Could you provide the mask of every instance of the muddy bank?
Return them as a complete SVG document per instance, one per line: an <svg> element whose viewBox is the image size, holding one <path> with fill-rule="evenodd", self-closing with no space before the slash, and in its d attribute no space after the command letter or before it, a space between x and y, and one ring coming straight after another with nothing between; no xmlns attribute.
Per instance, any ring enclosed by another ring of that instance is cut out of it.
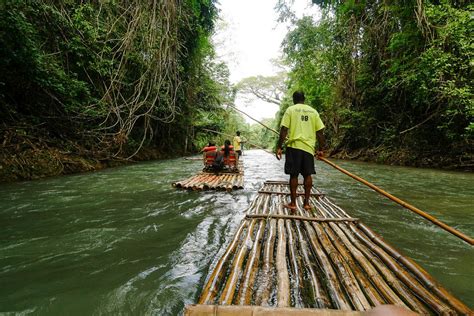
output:
<svg viewBox="0 0 474 316"><path fill-rule="evenodd" d="M86 172L96 171L106 168L119 166L134 163L140 161L163 159L179 156L178 152L174 155L166 154L162 154L161 150L154 148L144 148L132 159L127 160L122 158L105 159L101 158L87 157L71 153L65 153L56 148L38 148L36 149L28 149L21 152L13 153L7 153L3 151L0 155L0 183L38 179L47 177Z"/></svg>
<svg viewBox="0 0 474 316"><path fill-rule="evenodd" d="M15 133L14 136L5 137L3 143L0 143L0 183L37 179L47 177L100 170L106 168L142 161L169 158L184 154L178 152L174 153L166 152L160 149L152 147L144 147L131 159L125 159L135 151L125 149L123 154L115 157L110 154L106 157L103 152L99 153L95 151L85 148L77 143L69 140L65 141L61 140L35 137Z"/></svg>

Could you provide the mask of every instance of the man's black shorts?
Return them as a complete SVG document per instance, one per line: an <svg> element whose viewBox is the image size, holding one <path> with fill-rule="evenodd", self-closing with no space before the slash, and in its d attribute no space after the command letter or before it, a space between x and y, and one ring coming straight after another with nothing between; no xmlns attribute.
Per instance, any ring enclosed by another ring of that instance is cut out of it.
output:
<svg viewBox="0 0 474 316"><path fill-rule="evenodd" d="M298 149L287 147L285 157L285 173L292 176L296 176L301 173L304 176L315 174L314 161L314 156L305 151Z"/></svg>

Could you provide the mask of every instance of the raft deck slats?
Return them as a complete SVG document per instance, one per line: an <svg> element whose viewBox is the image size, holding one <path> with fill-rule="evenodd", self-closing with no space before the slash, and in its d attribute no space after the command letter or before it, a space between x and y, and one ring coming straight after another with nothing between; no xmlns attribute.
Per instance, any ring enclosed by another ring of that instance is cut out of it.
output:
<svg viewBox="0 0 474 316"><path fill-rule="evenodd" d="M313 209L309 211L303 209L303 196L297 196L297 214L292 214L282 205L289 202L287 181L267 181L251 204L233 239L207 280L198 303L210 305L257 305L273 307L320 308L349 311L363 311L382 304L403 306L419 313L454 314L472 314L471 310L434 281L427 273L408 258L404 257L365 225L349 215L320 192L313 188L310 200ZM301 184L297 192L303 192Z"/></svg>
<svg viewBox="0 0 474 316"><path fill-rule="evenodd" d="M273 194L286 195L290 195L290 192L276 191L259 190L258 193L261 194ZM311 193L310 196L318 196L323 195L320 193ZM303 192L297 192L297 195L300 196L304 196L305 193Z"/></svg>
<svg viewBox="0 0 474 316"><path fill-rule="evenodd" d="M230 191L243 188L243 165L241 161L239 161L236 171L229 171L225 170L218 172L214 172L202 171L195 175L183 180L172 183L172 186L178 188L192 190L223 190Z"/></svg>

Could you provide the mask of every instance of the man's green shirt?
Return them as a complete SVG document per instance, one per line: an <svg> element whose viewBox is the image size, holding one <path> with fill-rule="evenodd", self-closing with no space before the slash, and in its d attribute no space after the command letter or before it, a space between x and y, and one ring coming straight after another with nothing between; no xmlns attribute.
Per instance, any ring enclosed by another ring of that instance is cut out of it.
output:
<svg viewBox="0 0 474 316"><path fill-rule="evenodd" d="M316 132L324 128L325 126L321 120L318 112L310 106L303 104L295 104L287 109L284 114L280 125L289 128L287 146L305 151L313 155L315 154Z"/></svg>

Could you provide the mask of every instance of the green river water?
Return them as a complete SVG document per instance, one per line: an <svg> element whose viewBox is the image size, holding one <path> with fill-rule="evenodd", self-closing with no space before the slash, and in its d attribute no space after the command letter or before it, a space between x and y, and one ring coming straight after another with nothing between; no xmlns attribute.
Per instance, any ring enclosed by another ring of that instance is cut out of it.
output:
<svg viewBox="0 0 474 316"><path fill-rule="evenodd" d="M0 185L0 313L28 315L99 315L103 314L148 315L176 315L182 313L184 305L196 302L210 268L214 265L242 219L249 204L265 179L288 179L283 173L283 162L262 151L247 151L244 156L245 176L245 189L233 192L189 192L172 188L171 182L183 179L200 170L202 162L177 159L149 162L96 172L27 182ZM316 186L350 214L359 218L404 254L414 259L430 273L445 287L473 309L474 305L474 248L321 162L317 162ZM469 235L474 237L474 174L434 170L396 167L354 162L334 161L342 166Z"/></svg>

